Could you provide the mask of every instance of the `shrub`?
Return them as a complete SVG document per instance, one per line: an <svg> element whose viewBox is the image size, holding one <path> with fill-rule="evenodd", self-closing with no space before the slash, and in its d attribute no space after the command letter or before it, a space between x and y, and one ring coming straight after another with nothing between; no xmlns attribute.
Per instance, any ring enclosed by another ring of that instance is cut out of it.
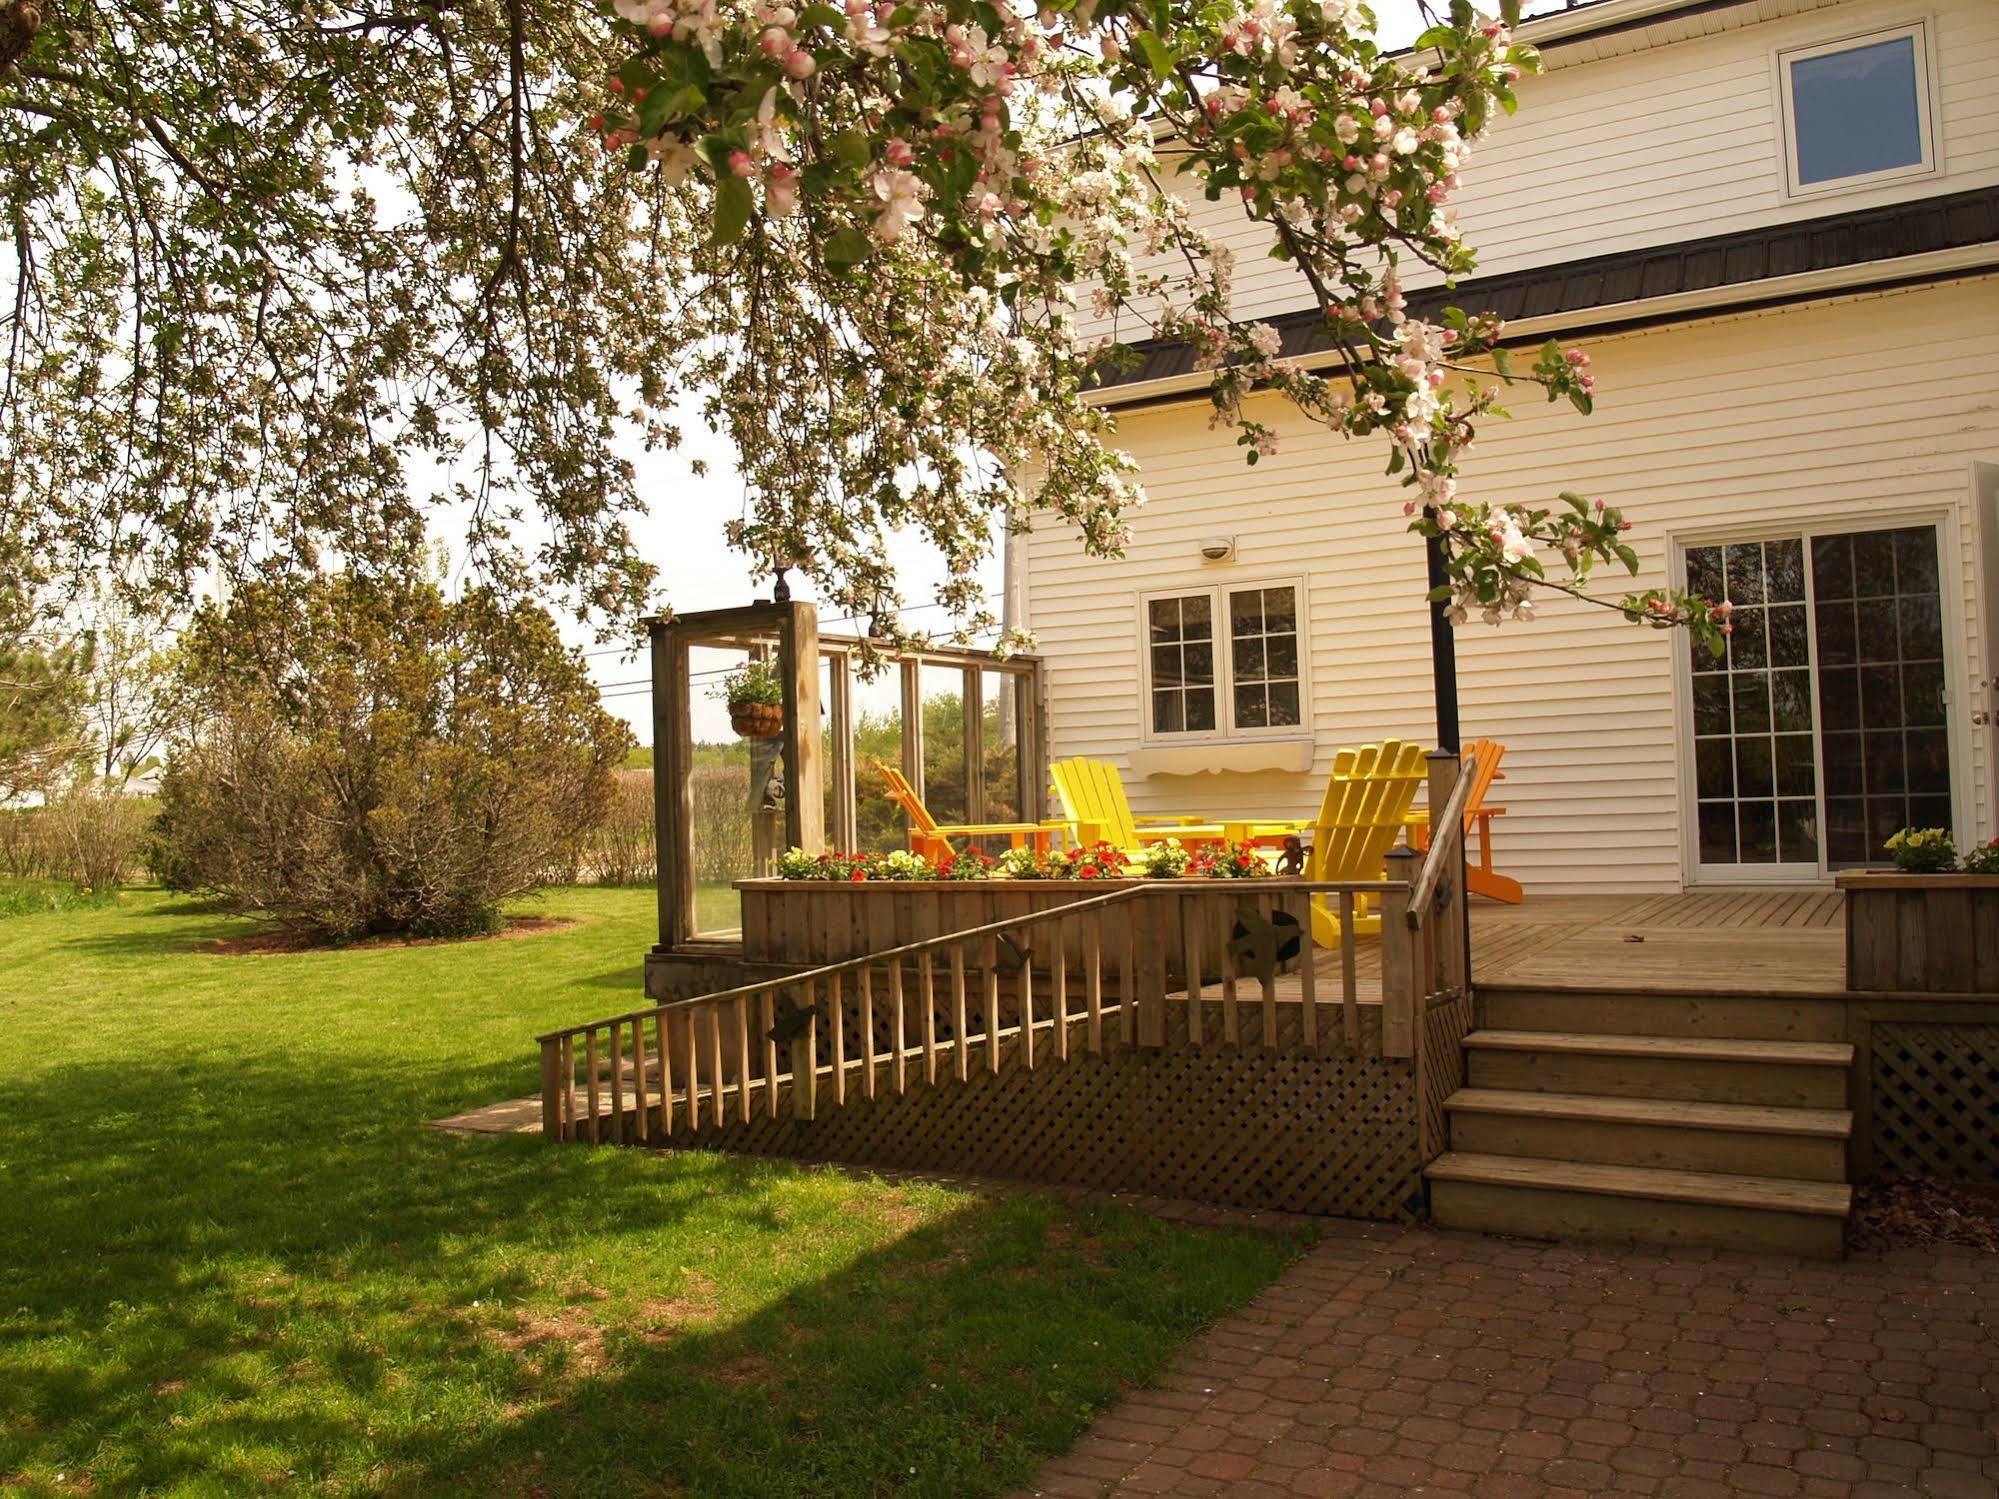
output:
<svg viewBox="0 0 1999 1499"><path fill-rule="evenodd" d="M150 798L129 797L110 783L91 783L78 787L45 808L54 844L54 860L50 873L84 887L101 890L117 886L141 873L155 815L155 802Z"/></svg>
<svg viewBox="0 0 1999 1499"><path fill-rule="evenodd" d="M257 584L202 612L186 636L183 668L195 709L193 730L173 750L162 782L157 864L170 884L208 891L322 940L343 941L376 934L461 935L494 929L502 902L532 890L605 820L614 794L613 772L632 741L624 726L601 709L580 658L563 647L546 613L478 590L451 602L431 585L389 585L339 576L288 592Z"/></svg>
<svg viewBox="0 0 1999 1499"><path fill-rule="evenodd" d="M654 817L654 792L652 771L624 769L616 772L604 822L586 842L584 856L578 861L585 876L603 884L633 886L654 883L657 871Z"/></svg>

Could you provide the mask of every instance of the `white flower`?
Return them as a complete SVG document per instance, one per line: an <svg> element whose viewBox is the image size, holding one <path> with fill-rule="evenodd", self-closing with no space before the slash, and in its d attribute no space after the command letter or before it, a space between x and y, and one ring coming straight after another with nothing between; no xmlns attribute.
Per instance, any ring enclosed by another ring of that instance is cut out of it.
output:
<svg viewBox="0 0 1999 1499"><path fill-rule="evenodd" d="M898 243L909 226L924 218L925 210L920 198L925 186L914 173L901 168L890 167L877 170L869 179L870 190L884 206L874 221L874 233L884 244Z"/></svg>

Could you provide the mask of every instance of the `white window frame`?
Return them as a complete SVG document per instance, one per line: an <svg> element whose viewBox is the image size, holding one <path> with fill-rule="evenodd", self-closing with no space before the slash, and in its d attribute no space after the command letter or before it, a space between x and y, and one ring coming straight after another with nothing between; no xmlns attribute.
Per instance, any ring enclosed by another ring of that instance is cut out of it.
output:
<svg viewBox="0 0 1999 1499"><path fill-rule="evenodd" d="M1163 587L1138 594L1135 615L1140 665L1140 742L1159 746L1212 744L1264 740L1304 740L1312 735L1311 648L1308 589L1303 575L1232 579L1223 583ZM1298 644L1299 724L1246 728L1234 728L1234 682L1232 642L1228 630L1227 598L1231 593L1286 587L1293 589ZM1186 598L1207 595L1214 627L1216 728L1208 731L1154 731L1149 606L1157 600Z"/></svg>
<svg viewBox="0 0 1999 1499"><path fill-rule="evenodd" d="M1782 188L1789 199L1812 199L1901 181L1942 175L1941 150L1936 131L1938 84L1928 18L1921 18L1899 25L1775 51L1771 55L1778 97ZM1792 63L1905 38L1912 39L1917 83L1917 109L1922 158L1917 164L1852 175L1807 184L1800 181L1791 68Z"/></svg>

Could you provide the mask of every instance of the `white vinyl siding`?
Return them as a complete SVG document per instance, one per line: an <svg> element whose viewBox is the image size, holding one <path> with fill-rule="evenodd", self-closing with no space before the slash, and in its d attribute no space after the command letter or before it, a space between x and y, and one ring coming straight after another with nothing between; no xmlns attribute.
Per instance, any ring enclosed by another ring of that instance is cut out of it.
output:
<svg viewBox="0 0 1999 1499"><path fill-rule="evenodd" d="M1942 526L1947 613L1960 832L1992 837L1990 738L1969 728L1966 701L1984 666L1971 494L1973 462L1999 459L1999 278L1985 277L1591 340L1600 393L1596 415L1520 400L1513 420L1487 422L1468 463L1468 492L1500 499L1545 499L1568 487L1628 508L1643 569L1637 579L1601 575L1602 592L1667 582L1670 547L1811 528L1836 518ZM1046 655L1052 752L1122 760L1141 740L1142 671L1130 622L1140 596L1196 589L1304 570L1314 688L1306 723L1316 754L1312 772L1129 778L1133 806L1145 813L1310 815L1337 748L1393 736L1434 742L1421 542L1406 531L1402 490L1382 476L1379 444L1341 443L1268 401L1260 413L1284 434L1277 452L1249 470L1237 449L1183 404L1123 413L1120 440L1138 458L1149 497L1123 560L1088 559L1065 526L1048 519L1024 540L1026 616ZM1465 733L1507 743L1498 844L1507 867L1539 891L1674 889L1683 865L1677 636L1628 625L1608 613L1551 599L1533 624L1459 630ZM1238 544L1235 561L1204 565L1198 553L1224 504Z"/></svg>
<svg viewBox="0 0 1999 1499"><path fill-rule="evenodd" d="M1582 258L1746 230L1999 183L1999 7L1995 0L1849 0L1747 25L1766 6L1711 12L1708 19L1734 28L1591 62L1563 65L1563 49L1550 52L1551 70L1522 81L1518 114L1500 118L1474 152L1463 187L1452 199L1481 277ZM1779 52L1901 27L1923 20L1934 65L1933 126L1940 172L1872 184L1832 184L1803 197L1789 194L1776 56ZM1268 258L1269 228L1247 221L1234 194L1212 203L1194 194L1196 219L1236 251L1237 312L1244 317L1269 316L1311 305L1294 267ZM1413 264L1406 279L1414 287L1438 278ZM1144 330L1125 325L1119 336L1141 340Z"/></svg>

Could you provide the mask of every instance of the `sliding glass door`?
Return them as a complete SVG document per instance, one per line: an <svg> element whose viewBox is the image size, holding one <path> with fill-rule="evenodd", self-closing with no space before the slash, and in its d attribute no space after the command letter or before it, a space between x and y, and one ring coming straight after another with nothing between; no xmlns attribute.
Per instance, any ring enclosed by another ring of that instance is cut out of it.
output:
<svg viewBox="0 0 1999 1499"><path fill-rule="evenodd" d="M1696 871L1699 878L1814 878L1829 870L1885 861L1884 840L1903 826L1950 826L1951 806L1943 620L1936 527L1927 526L1781 537L1688 548L1685 558L1689 588L1736 605L1734 632L1718 653L1690 643Z"/></svg>

